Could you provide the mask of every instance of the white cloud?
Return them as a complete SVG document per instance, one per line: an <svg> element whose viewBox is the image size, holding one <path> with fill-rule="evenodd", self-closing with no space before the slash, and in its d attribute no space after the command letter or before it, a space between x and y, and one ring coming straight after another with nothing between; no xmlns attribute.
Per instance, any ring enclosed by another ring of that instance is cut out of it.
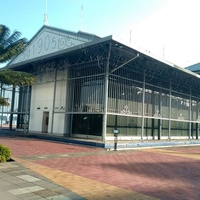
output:
<svg viewBox="0 0 200 200"><path fill-rule="evenodd" d="M123 42L128 43L130 39L129 34L131 28L132 36L131 35L132 46L138 47L144 50L147 50L154 54L158 56L163 57L163 48L164 50L164 58L167 60L184 67L188 65L193 64L200 61L200 26L199 24L200 14L199 10L200 6L200 0L168 0L167 5L156 12L150 13L152 14L136 24L133 24L125 28L124 32L117 36L119 40L121 38Z"/></svg>

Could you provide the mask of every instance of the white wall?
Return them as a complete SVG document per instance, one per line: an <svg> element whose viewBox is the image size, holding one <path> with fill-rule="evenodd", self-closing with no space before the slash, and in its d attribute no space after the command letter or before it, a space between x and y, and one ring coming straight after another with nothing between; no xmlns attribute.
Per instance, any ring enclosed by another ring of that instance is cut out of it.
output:
<svg viewBox="0 0 200 200"><path fill-rule="evenodd" d="M54 86L54 82L45 82L41 83L38 83L32 86L31 104L30 115L29 131L32 132L42 132L43 116L43 112L49 112L49 116L48 133L51 133L52 117L53 104ZM65 132L64 128L65 120L65 113L64 115L66 104L66 80L58 80L56 86L57 84L56 89L55 108L54 112L63 112L61 113L55 113L54 116L53 130L53 134L63 135Z"/></svg>
<svg viewBox="0 0 200 200"><path fill-rule="evenodd" d="M37 84L32 86L31 104L30 113L30 117L29 130L30 132L33 131L41 132L42 130L43 114L44 110L46 112L50 112L50 117L51 115L52 109L53 95L53 91L54 83L52 82L50 83L45 83ZM51 119L49 119L49 124L50 126Z"/></svg>
<svg viewBox="0 0 200 200"><path fill-rule="evenodd" d="M55 112L59 112L57 113L55 113L54 116L53 133L57 134L61 134L65 133L65 116L64 112L66 111L66 80L61 80L63 81L57 81L56 91L55 106Z"/></svg>

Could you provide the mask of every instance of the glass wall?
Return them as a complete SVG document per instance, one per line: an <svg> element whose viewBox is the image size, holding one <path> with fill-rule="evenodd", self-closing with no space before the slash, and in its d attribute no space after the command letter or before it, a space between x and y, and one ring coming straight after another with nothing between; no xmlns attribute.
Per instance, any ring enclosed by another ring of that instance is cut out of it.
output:
<svg viewBox="0 0 200 200"><path fill-rule="evenodd" d="M143 132L143 137L152 138L157 138L184 137L189 138L190 134L194 138L198 137L198 126L196 122L200 119L198 114L199 112L199 105L198 100L188 94L179 93L175 91L171 91L167 88L158 87L149 84L145 84L145 88L143 88L143 83L141 82L113 76L109 82L108 103L107 136L113 135L113 129L119 129L119 136L140 136ZM144 113L143 110L143 93L144 95ZM144 118L143 126L141 125ZM168 123L170 119L171 123ZM193 123L189 122L193 120Z"/></svg>
<svg viewBox="0 0 200 200"><path fill-rule="evenodd" d="M108 91L105 91L105 76L106 64L100 65L92 62L88 65L78 66L69 68L68 86L70 93L68 103L68 111L72 116L72 134L79 134L102 136L103 126L103 118L107 119L106 123L106 136L113 136L113 130L118 128L120 136L129 137L136 137L158 139L166 138L189 137L198 137L198 132L200 120L200 104L198 98L191 96L189 87L184 94L182 85L171 84L171 82L156 74L146 74L142 69L134 71L134 66L126 66L109 74L108 79ZM107 99L107 111L104 106L106 93L108 94ZM97 123L97 127L93 125Z"/></svg>
<svg viewBox="0 0 200 200"><path fill-rule="evenodd" d="M10 130L18 128L22 129L26 126L27 127L29 119L30 101L31 95L31 88L26 86L22 87L18 87L14 88L10 86L4 86L1 91L1 95L2 97L7 99L9 104L8 106L1 106L1 117L2 115L1 122L1 128L6 129L10 129Z"/></svg>

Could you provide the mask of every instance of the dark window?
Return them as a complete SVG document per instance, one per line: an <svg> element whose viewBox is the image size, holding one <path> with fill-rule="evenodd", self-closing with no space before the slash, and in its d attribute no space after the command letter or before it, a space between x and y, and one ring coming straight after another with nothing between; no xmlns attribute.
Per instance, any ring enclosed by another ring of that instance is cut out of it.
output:
<svg viewBox="0 0 200 200"><path fill-rule="evenodd" d="M75 134L81 134L90 135L101 136L102 134L102 115L100 114L74 114L73 117L72 133Z"/></svg>

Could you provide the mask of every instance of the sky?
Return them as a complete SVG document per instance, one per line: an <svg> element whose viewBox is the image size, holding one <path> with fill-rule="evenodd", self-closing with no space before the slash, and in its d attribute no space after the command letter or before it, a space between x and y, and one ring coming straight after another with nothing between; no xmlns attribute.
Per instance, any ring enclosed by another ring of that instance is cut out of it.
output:
<svg viewBox="0 0 200 200"><path fill-rule="evenodd" d="M200 4L200 0L5 0L0 0L0 23L9 27L11 31L17 30L21 32L22 36L30 40L44 24L44 13L47 13L49 26L55 27L76 32L80 30L97 35L101 37L105 37L113 34L113 38L136 49L149 52L155 56L164 59L181 67L185 67L200 62L200 11L199 13Z"/></svg>

